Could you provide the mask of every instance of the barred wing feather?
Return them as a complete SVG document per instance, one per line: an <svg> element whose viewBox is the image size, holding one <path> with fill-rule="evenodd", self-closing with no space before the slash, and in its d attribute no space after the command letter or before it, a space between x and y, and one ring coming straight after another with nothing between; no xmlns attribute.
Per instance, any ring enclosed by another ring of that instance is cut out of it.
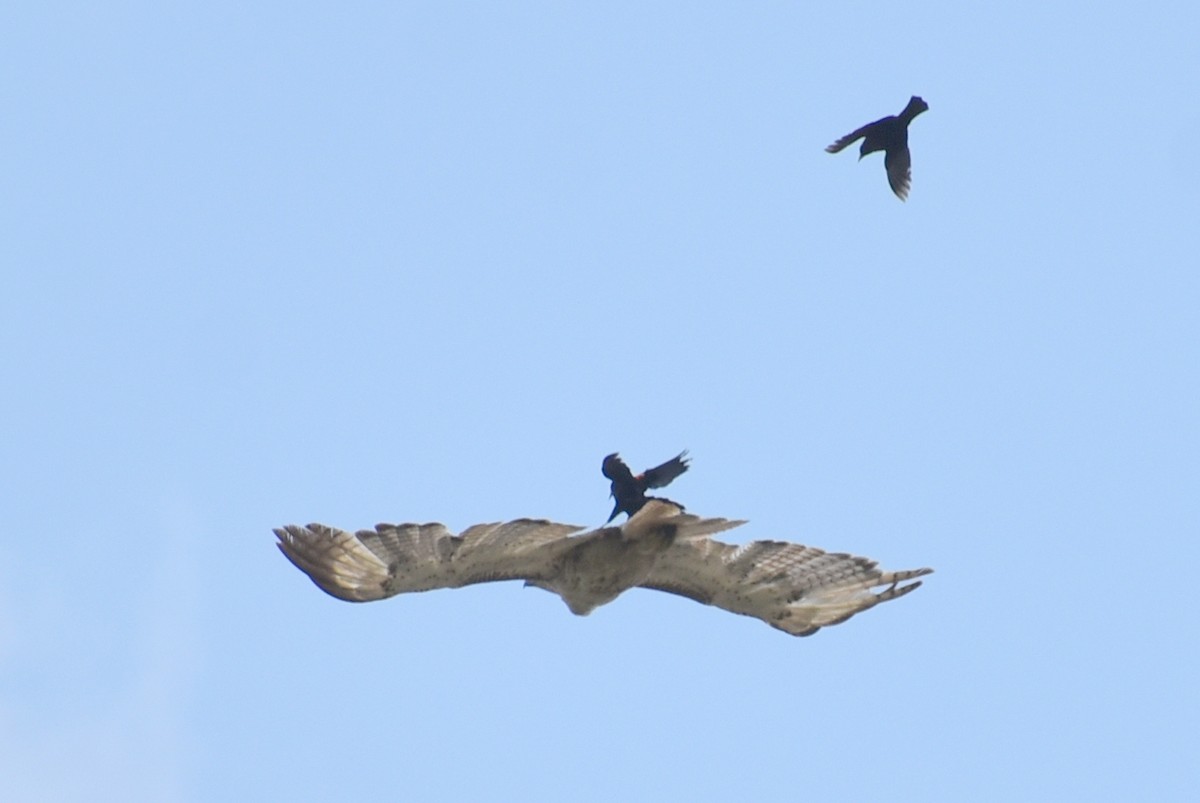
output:
<svg viewBox="0 0 1200 803"><path fill-rule="evenodd" d="M552 571L559 553L553 546L567 543L567 536L584 528L541 520L521 519L505 523L474 525L456 537L443 524L380 524L373 530L363 530L353 533L319 524L304 526L291 525L275 530L281 552L321 588L341 600L360 602L382 599L402 593L459 587L479 582L546 577Z"/></svg>
<svg viewBox="0 0 1200 803"><path fill-rule="evenodd" d="M920 581L901 586L902 582L930 574L932 570L881 571L874 560L841 553L829 553L814 547L778 541L756 541L740 547L708 539L677 544L659 560L644 587L677 594L736 613L756 618L793 635L808 636L825 626L841 623L857 613L908 593L921 585Z"/></svg>

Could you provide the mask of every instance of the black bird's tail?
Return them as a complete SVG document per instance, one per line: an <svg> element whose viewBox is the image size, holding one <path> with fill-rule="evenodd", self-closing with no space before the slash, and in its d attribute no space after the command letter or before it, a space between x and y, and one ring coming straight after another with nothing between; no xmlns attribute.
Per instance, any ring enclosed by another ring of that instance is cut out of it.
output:
<svg viewBox="0 0 1200 803"><path fill-rule="evenodd" d="M919 96L912 96L906 107L898 117L904 121L905 125L909 124L915 117L929 109L929 105Z"/></svg>
<svg viewBox="0 0 1200 803"><path fill-rule="evenodd" d="M612 522L618 514L622 511L622 506L620 500L616 500L612 511L605 523L606 525Z"/></svg>

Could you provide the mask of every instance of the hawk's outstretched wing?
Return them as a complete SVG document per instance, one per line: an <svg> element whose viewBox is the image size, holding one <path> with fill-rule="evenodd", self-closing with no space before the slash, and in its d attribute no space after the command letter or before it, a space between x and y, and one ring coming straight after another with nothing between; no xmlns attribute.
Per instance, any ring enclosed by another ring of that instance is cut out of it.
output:
<svg viewBox="0 0 1200 803"><path fill-rule="evenodd" d="M932 573L932 569L881 571L874 560L781 541L756 541L739 547L710 539L678 543L658 560L643 587L674 593L739 614L754 617L795 636L809 636L824 626L842 623L855 614L904 595L922 585L920 581L901 586L899 583Z"/></svg>
<svg viewBox="0 0 1200 803"><path fill-rule="evenodd" d="M304 527L291 525L275 530L281 552L320 587L338 599L359 602L381 599L402 593L457 587L483 582L516 579L548 579L555 569L557 554L552 545L564 543L569 535L585 528L543 520L519 519L505 523L474 525L455 537L441 524L379 524L375 530L362 530L352 533L315 523Z"/></svg>

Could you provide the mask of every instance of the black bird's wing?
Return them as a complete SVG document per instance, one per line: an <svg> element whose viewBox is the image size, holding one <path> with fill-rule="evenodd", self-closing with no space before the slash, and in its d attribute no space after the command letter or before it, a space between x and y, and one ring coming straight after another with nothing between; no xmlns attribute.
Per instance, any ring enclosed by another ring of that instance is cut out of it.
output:
<svg viewBox="0 0 1200 803"><path fill-rule="evenodd" d="M643 473L642 478L646 488L663 488L688 469L687 451L686 450L670 460Z"/></svg>
<svg viewBox="0 0 1200 803"><path fill-rule="evenodd" d="M869 133L870 129L880 121L870 123L839 139L824 149L829 153L837 153Z"/></svg>
<svg viewBox="0 0 1200 803"><path fill-rule="evenodd" d="M871 137L877 133L881 134L889 128L891 123L897 119L893 116L886 116L863 126L851 133L839 139L825 149L829 153L837 153L861 138L866 137L869 141L863 145L871 151L878 150L880 145L871 142Z"/></svg>
<svg viewBox="0 0 1200 803"><path fill-rule="evenodd" d="M605 457L602 464L602 472L604 476L615 483L632 484L634 479L633 473L620 457L618 453L614 453Z"/></svg>
<svg viewBox="0 0 1200 803"><path fill-rule="evenodd" d="M906 145L902 147L889 148L885 154L885 166L890 186L893 191L902 201L906 199L911 186L911 157L909 149Z"/></svg>

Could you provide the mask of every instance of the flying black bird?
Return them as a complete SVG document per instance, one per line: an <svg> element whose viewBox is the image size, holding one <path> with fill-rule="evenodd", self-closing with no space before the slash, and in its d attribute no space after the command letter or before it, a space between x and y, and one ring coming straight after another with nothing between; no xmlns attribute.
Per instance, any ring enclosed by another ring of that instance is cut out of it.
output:
<svg viewBox="0 0 1200 803"><path fill-rule="evenodd" d="M827 153L837 153L862 137L860 159L867 154L881 150L885 152L885 165L891 189L902 201L906 199L911 185L911 157L908 145L908 126L915 117L929 108L928 104L919 96L912 96L904 110L897 116L889 116L868 124L841 138L826 148Z"/></svg>
<svg viewBox="0 0 1200 803"><path fill-rule="evenodd" d="M646 493L647 489L664 487L688 469L688 462L686 450L670 460L635 476L616 452L603 458L602 473L611 481L611 495L615 502L614 508L606 523L611 522L621 511L631 517L647 503Z"/></svg>

